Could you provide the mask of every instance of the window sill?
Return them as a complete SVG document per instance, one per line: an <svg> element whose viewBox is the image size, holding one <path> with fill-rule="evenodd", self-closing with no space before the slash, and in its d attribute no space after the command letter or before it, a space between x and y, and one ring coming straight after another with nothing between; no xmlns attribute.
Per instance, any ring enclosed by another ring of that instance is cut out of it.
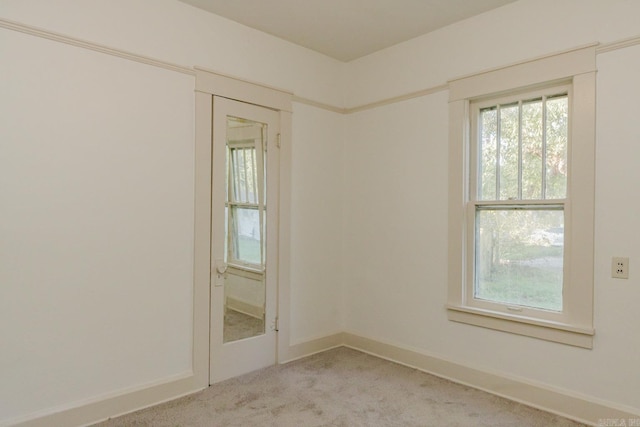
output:
<svg viewBox="0 0 640 427"><path fill-rule="evenodd" d="M544 321L527 317L500 313L488 310L452 305L447 305L448 315L448 320L512 333L589 349L593 349L593 336L596 332L592 329L576 327L571 325L556 322Z"/></svg>
<svg viewBox="0 0 640 427"><path fill-rule="evenodd" d="M259 268L249 267L244 265L232 264L228 264L227 273L233 275L247 278L255 280L262 280L264 275L264 271Z"/></svg>

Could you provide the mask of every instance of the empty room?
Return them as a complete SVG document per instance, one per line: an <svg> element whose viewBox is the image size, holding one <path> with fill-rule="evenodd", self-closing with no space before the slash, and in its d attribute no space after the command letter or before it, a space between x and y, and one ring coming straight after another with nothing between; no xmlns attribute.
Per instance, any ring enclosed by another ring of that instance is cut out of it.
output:
<svg viewBox="0 0 640 427"><path fill-rule="evenodd" d="M164 425L168 426L321 425L549 425L640 426L640 263L640 196L640 131L636 101L640 99L640 0L0 0L0 426Z"/></svg>

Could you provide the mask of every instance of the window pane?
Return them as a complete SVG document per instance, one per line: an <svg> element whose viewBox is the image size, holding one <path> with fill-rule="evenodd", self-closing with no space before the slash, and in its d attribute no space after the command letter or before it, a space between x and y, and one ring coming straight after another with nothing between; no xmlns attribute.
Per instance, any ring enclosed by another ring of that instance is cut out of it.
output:
<svg viewBox="0 0 640 427"><path fill-rule="evenodd" d="M522 106L522 199L527 200L538 199L542 199L542 141L543 137L542 116L542 100L524 102Z"/></svg>
<svg viewBox="0 0 640 427"><path fill-rule="evenodd" d="M564 214L562 210L538 209L532 210L483 208L476 211L476 272L474 292L474 298L501 303L558 311L562 310L564 225Z"/></svg>
<svg viewBox="0 0 640 427"><path fill-rule="evenodd" d="M255 149L251 148L252 149L245 149L246 157L246 165L248 172L248 198L247 202L258 204L257 189L258 185L257 180L257 166L256 162Z"/></svg>
<svg viewBox="0 0 640 427"><path fill-rule="evenodd" d="M234 259L253 264L261 264L261 239L259 213L258 209L232 207L233 225Z"/></svg>
<svg viewBox="0 0 640 427"><path fill-rule="evenodd" d="M567 96L548 99L546 105L546 132L547 136L546 149L546 199L561 199L566 197L567 175L567 151L568 129L568 100Z"/></svg>
<svg viewBox="0 0 640 427"><path fill-rule="evenodd" d="M258 204L258 186L257 165L256 152L255 148L230 148L231 164L231 173L233 202Z"/></svg>
<svg viewBox="0 0 640 427"><path fill-rule="evenodd" d="M479 156L478 184L479 192L478 196L480 200L496 200L496 186L497 126L497 109L493 107L489 109L485 109L480 112L480 131Z"/></svg>
<svg viewBox="0 0 640 427"><path fill-rule="evenodd" d="M519 154L519 106L517 104L509 106L503 106L500 110L500 137L499 146L500 154L499 158L500 180L500 200L509 200L518 198L518 176Z"/></svg>
<svg viewBox="0 0 640 427"><path fill-rule="evenodd" d="M237 165L237 174L236 179L239 184L238 189L238 193L236 201L242 202L246 202L247 187L246 172L246 168L245 155L244 150L232 150L236 153Z"/></svg>

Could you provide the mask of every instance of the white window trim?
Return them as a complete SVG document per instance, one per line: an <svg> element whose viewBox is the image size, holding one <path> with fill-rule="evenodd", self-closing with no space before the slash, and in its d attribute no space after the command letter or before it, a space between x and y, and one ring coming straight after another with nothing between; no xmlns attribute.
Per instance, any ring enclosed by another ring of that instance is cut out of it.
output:
<svg viewBox="0 0 640 427"><path fill-rule="evenodd" d="M594 211L595 173L595 115L596 57L595 45L580 48L449 81L449 197L448 300L447 307L449 320L586 348L592 348L594 331L593 322ZM484 309L468 305L469 293L466 288L470 274L467 257L470 231L468 223L470 134L470 101L489 96L495 96L557 83L569 81L572 87L570 128L571 142L568 153L570 169L568 187L570 201L566 206L565 218L568 226L564 241L567 248L564 261L565 281L563 292L564 309L561 320L542 319L529 311L521 313Z"/></svg>

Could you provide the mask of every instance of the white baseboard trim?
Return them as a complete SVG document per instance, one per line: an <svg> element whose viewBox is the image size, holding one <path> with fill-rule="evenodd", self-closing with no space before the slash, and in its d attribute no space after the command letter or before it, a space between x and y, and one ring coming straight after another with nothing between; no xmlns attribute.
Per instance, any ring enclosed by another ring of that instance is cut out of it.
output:
<svg viewBox="0 0 640 427"><path fill-rule="evenodd" d="M289 346L287 354L280 358L279 359L279 363L283 364L334 348L344 346L345 340L344 333L338 333Z"/></svg>
<svg viewBox="0 0 640 427"><path fill-rule="evenodd" d="M260 306L252 305L251 303L238 299L230 297L226 297L226 308L258 319L264 319L264 308Z"/></svg>
<svg viewBox="0 0 640 427"><path fill-rule="evenodd" d="M443 359L349 333L343 333L344 346L351 348L410 367L514 401L580 422L595 426L600 425L607 420L622 420L626 423L640 419L640 413L634 413L634 408L624 408L616 404L580 396L571 395L567 392L549 387L527 383L511 378L473 368Z"/></svg>
<svg viewBox="0 0 640 427"><path fill-rule="evenodd" d="M631 421L640 420L640 412L634 408L624 407L614 403L576 394L544 385L536 384L475 368L434 356L346 332L342 332L290 346L287 357L280 363L286 363L334 348L344 346L422 371L451 381L471 387L532 407L586 424L596 426L613 420L624 421L628 426Z"/></svg>
<svg viewBox="0 0 640 427"><path fill-rule="evenodd" d="M86 426L148 407L200 391L204 388L198 384L193 373L187 373L135 388L130 388L106 395L77 402L72 404L41 411L18 418L11 419L0 422L0 426L39 427L62 426Z"/></svg>
<svg viewBox="0 0 640 427"><path fill-rule="evenodd" d="M413 368L514 401L596 427L610 420L621 420L628 424L640 419L640 411L597 399L574 395L569 392L542 385L535 384L470 367L438 357L346 332L342 332L289 346L287 354L280 358L280 363L286 363L334 348L344 346ZM127 389L115 394L80 402L66 407L55 408L19 418L0 422L0 426L41 427L50 426L85 426L194 393L206 388L198 384L194 375L190 374L134 389Z"/></svg>

